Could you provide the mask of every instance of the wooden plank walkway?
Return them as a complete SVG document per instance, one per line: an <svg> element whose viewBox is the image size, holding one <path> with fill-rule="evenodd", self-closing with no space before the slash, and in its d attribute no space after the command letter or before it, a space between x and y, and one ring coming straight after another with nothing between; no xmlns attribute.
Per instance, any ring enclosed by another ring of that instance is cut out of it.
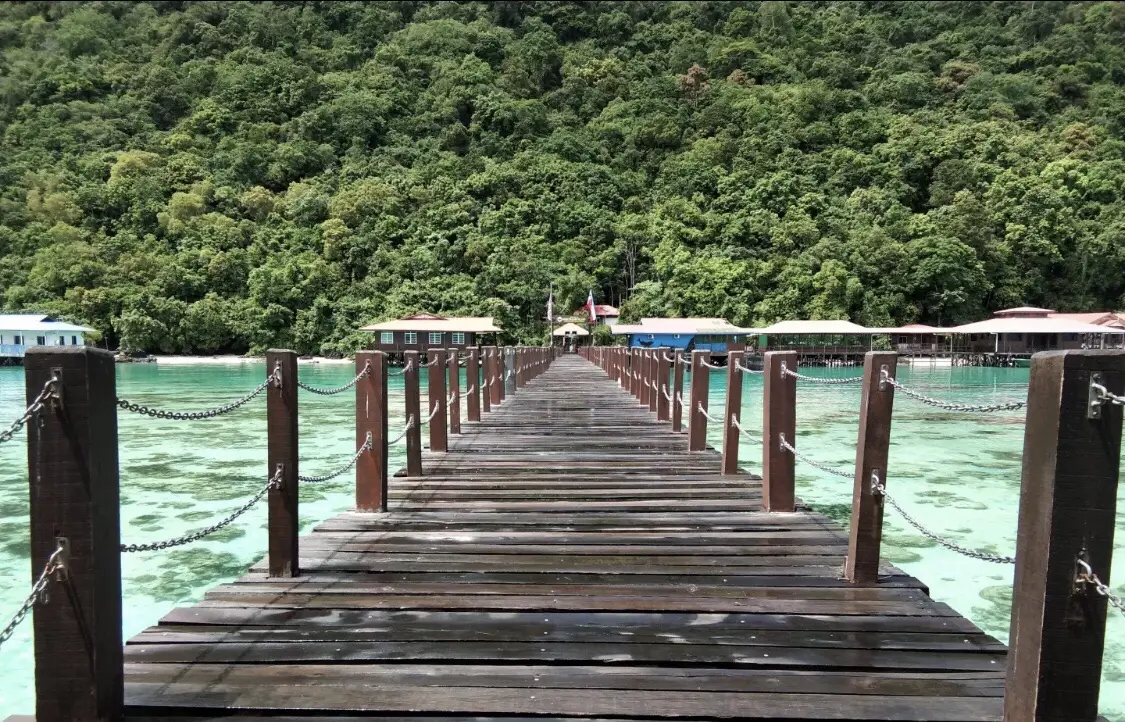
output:
<svg viewBox="0 0 1125 722"><path fill-rule="evenodd" d="M300 579L268 579L262 562L238 582L217 587L195 606L175 610L126 646L126 694L131 718L289 715L285 720L338 715L441 719L494 718L889 720L1000 720L1006 648L945 605L930 599L923 584L891 566L877 587L854 587L838 578L848 540L844 529L817 513L761 513L759 480L749 475L721 476L716 451L688 453L686 436L674 434L593 365L569 355L451 442L451 452L425 456L425 477L392 480L392 510L384 514L342 513L301 539Z"/></svg>

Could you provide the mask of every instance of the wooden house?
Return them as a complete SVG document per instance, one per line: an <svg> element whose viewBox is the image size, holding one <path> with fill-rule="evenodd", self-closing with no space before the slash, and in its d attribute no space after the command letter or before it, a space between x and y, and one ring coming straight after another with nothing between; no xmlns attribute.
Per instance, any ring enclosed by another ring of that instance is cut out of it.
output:
<svg viewBox="0 0 1125 722"><path fill-rule="evenodd" d="M493 323L493 317L445 317L433 314L421 313L410 316L365 326L360 329L375 334L371 348L389 353L400 353L412 350L424 351L429 348L462 348L495 342L495 335L503 331Z"/></svg>

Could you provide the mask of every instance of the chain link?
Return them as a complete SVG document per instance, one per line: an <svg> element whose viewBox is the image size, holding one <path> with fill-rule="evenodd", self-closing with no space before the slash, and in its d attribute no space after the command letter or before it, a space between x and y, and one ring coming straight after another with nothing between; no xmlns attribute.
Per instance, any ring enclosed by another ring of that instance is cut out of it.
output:
<svg viewBox="0 0 1125 722"><path fill-rule="evenodd" d="M963 547L948 540L925 527L902 508L893 497L886 492L885 486L880 480L877 474L872 474L871 490L875 496L883 499L893 507L907 522L911 526L924 536L945 548L967 557L987 562L1007 564L1014 564L1016 560L1012 557L992 554Z"/></svg>
<svg viewBox="0 0 1125 722"><path fill-rule="evenodd" d="M52 580L51 575L57 571L66 568L63 559L66 549L61 541L48 559L43 570L33 585L29 595L9 622L0 633L0 647L12 637L16 629L25 619L36 604L47 602L47 588Z"/></svg>
<svg viewBox="0 0 1125 722"><path fill-rule="evenodd" d="M277 366L267 379L247 395L235 401L220 407L203 411L193 412L180 412L168 411L130 402L126 399L119 398L116 400L117 406L130 412L145 415L154 418L182 421L186 420L191 421L212 418L231 412L243 406L258 396L268 388L281 382L280 366Z"/></svg>
<svg viewBox="0 0 1125 722"><path fill-rule="evenodd" d="M428 425L433 420L437 413L442 407L442 404L439 402L433 406L428 418L420 425L424 426Z"/></svg>
<svg viewBox="0 0 1125 722"><path fill-rule="evenodd" d="M1109 403L1113 405L1125 405L1125 397L1111 393L1104 385L1097 383L1092 383L1091 388L1097 392L1099 403Z"/></svg>
<svg viewBox="0 0 1125 722"><path fill-rule="evenodd" d="M669 403L673 403L673 399L671 395L668 391L667 385L662 385L660 390Z"/></svg>
<svg viewBox="0 0 1125 722"><path fill-rule="evenodd" d="M697 409L709 422L716 423L719 421L707 413L707 410L704 408L702 403L700 402Z"/></svg>
<svg viewBox="0 0 1125 722"><path fill-rule="evenodd" d="M58 379L51 378L46 381L40 392L27 408L22 416L14 421L9 428L0 433L0 443L8 442L29 422L39 418L39 415L45 407L45 403L48 399L57 398L56 388Z"/></svg>
<svg viewBox="0 0 1125 722"><path fill-rule="evenodd" d="M395 376L402 375L410 371L413 367L413 360L411 360L401 369L396 371L392 371L388 372L388 376Z"/></svg>
<svg viewBox="0 0 1125 722"><path fill-rule="evenodd" d="M671 363L675 363L675 358L671 357L666 354L662 354L664 362Z"/></svg>
<svg viewBox="0 0 1125 722"><path fill-rule="evenodd" d="M749 434L741 424L736 416L732 413L731 418L731 424L746 438L751 441L760 445L763 441L762 437L756 437Z"/></svg>
<svg viewBox="0 0 1125 722"><path fill-rule="evenodd" d="M396 444L403 439L410 430L414 427L415 418L412 414L408 418L406 426L395 439L388 441L388 446Z"/></svg>
<svg viewBox="0 0 1125 722"><path fill-rule="evenodd" d="M339 469L328 474L319 476L298 476L298 480L302 482L313 483L325 482L331 480L340 476L353 468L362 454L370 449L374 448L373 436L369 431L364 442L357 451L345 465Z"/></svg>
<svg viewBox="0 0 1125 722"><path fill-rule="evenodd" d="M797 379L814 383L830 385L851 384L862 382L863 376L840 378L830 378L814 377L801 374L788 368L783 362L781 368L782 374L790 376Z"/></svg>
<svg viewBox="0 0 1125 722"><path fill-rule="evenodd" d="M788 442L783 434L779 434L780 446L789 451L798 459L824 472L843 478L855 478L853 473L837 469L807 457L797 451L795 447Z"/></svg>
<svg viewBox="0 0 1125 722"><path fill-rule="evenodd" d="M736 362L736 367L744 373L753 374L765 374L764 368L763 370L757 370L751 369L745 366L740 362Z"/></svg>
<svg viewBox="0 0 1125 722"><path fill-rule="evenodd" d="M370 364L367 364L362 371L358 374L350 381L343 386L332 388L320 388L314 387L299 381L297 383L298 387L315 394L327 396L338 394L353 388L358 382L369 375L371 370Z"/></svg>
<svg viewBox="0 0 1125 722"><path fill-rule="evenodd" d="M714 364L712 364L703 359L700 359L700 365L706 368L711 369L720 369L724 367Z"/></svg>
<svg viewBox="0 0 1125 722"><path fill-rule="evenodd" d="M677 391L676 399L680 406L683 411L687 411L688 410L682 398L682 395Z"/></svg>
<svg viewBox="0 0 1125 722"><path fill-rule="evenodd" d="M1076 563L1084 569L1076 578L1076 582L1085 582L1093 584L1097 593L1107 598L1107 602L1125 615L1125 603L1120 596L1114 594L1110 588L1104 583L1100 579L1093 571L1089 564L1082 559L1078 559Z"/></svg>
<svg viewBox="0 0 1125 722"><path fill-rule="evenodd" d="M163 541L154 543L121 545L120 550L125 553L143 552L167 549L192 543L200 540L220 530L233 522L255 505L271 489L280 488L282 479L283 467L279 464L277 469L267 484L244 504L231 514L215 524L193 533Z"/></svg>
<svg viewBox="0 0 1125 722"><path fill-rule="evenodd" d="M1017 410L1026 407L1026 401L1016 401L987 405L971 405L945 401L926 396L903 385L891 376L884 370L882 374L882 380L907 396L919 401L924 404L950 411L982 413Z"/></svg>

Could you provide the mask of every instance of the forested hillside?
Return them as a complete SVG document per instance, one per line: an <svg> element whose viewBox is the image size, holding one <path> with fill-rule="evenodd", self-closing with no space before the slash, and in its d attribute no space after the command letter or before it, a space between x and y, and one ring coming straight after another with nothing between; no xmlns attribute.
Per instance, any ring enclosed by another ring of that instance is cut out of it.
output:
<svg viewBox="0 0 1125 722"><path fill-rule="evenodd" d="M742 325L793 317L847 317L864 324L964 322L996 308L1028 303L1068 310L1125 306L1125 3L900 2L896 3L699 2L295 3L155 2L0 4L0 302L5 310L42 310L91 324L124 347L167 352L241 351L283 345L309 352L345 353L359 344L358 324L417 310L494 315L522 341L542 339L546 288L553 281L557 309L579 306L592 287L598 302L623 303L626 315L720 315Z"/></svg>

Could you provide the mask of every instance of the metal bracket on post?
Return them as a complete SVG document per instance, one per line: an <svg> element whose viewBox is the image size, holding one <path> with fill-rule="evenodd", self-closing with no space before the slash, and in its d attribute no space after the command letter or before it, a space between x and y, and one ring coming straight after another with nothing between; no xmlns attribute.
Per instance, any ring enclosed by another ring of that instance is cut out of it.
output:
<svg viewBox="0 0 1125 722"><path fill-rule="evenodd" d="M1104 388L1102 373L1098 372L1093 372L1090 377L1089 383L1087 415L1087 419L1092 420L1100 420L1102 417L1102 398L1098 387Z"/></svg>
<svg viewBox="0 0 1125 722"><path fill-rule="evenodd" d="M886 391L888 387L889 370L887 364L882 364L880 367L879 383L878 388L879 391Z"/></svg>
<svg viewBox="0 0 1125 722"><path fill-rule="evenodd" d="M55 561L53 576L54 581L59 582L66 582L69 578L70 546L68 537L56 537L58 554Z"/></svg>
<svg viewBox="0 0 1125 722"><path fill-rule="evenodd" d="M64 398L63 371L61 367L51 367L49 373L53 388L53 392L48 399L50 406L56 411L62 411L64 407Z"/></svg>

